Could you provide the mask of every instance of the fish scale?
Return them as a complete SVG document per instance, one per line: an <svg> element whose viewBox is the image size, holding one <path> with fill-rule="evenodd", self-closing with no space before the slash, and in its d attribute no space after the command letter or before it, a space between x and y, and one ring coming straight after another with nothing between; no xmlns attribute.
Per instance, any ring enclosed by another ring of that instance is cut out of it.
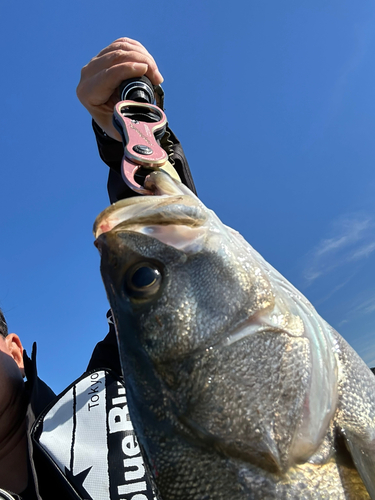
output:
<svg viewBox="0 0 375 500"><path fill-rule="evenodd" d="M324 321L305 297L265 261L239 234L227 227L185 187L159 173L150 175L159 193L168 195L118 202L99 216L95 228L97 245L101 253L101 272L114 316L131 417L163 500L214 500L375 499L375 377L343 338ZM155 277L140 286L132 277L141 269L147 269L147 276ZM160 230L155 231L146 225L148 217L153 229L160 218ZM172 237L173 228L178 228L179 241Z"/></svg>

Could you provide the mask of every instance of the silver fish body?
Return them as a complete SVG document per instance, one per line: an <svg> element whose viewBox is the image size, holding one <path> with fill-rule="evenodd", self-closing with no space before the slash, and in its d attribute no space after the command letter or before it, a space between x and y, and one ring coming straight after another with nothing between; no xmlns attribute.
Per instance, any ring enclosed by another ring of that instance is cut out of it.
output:
<svg viewBox="0 0 375 500"><path fill-rule="evenodd" d="M375 499L375 377L340 335L323 320L306 298L262 258L238 233L227 227L184 186L176 184L161 172L150 176L159 196L138 197L119 202L100 214L95 225L96 243L101 253L101 270L115 322L131 417L163 500L336 499Z"/></svg>

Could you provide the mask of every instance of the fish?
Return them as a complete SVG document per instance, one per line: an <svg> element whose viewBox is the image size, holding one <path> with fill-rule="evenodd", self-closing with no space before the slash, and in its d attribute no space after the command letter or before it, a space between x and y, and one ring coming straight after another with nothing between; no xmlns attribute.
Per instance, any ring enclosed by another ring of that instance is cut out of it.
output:
<svg viewBox="0 0 375 500"><path fill-rule="evenodd" d="M131 419L161 498L165 500L375 499L375 377L357 353L317 312L310 302L235 231L227 226L186 187L162 172L153 172L147 179L148 186L156 194L122 200L107 208L97 217L94 227L95 243L101 255L101 272L115 324Z"/></svg>

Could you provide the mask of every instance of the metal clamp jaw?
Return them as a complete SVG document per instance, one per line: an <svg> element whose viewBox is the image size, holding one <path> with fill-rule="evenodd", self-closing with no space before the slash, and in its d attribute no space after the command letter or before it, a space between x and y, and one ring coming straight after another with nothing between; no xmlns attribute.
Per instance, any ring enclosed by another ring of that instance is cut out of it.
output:
<svg viewBox="0 0 375 500"><path fill-rule="evenodd" d="M169 162L167 152L159 145L158 140L164 135L167 125L167 119L165 114L161 109L154 105L146 103L127 100L116 103L113 116L113 124L122 136L124 147L124 154L121 167L123 179L128 186L137 193L150 195L154 193L146 189L137 182L134 177L141 167L151 170L160 169L167 171L173 177L179 179L178 174Z"/></svg>

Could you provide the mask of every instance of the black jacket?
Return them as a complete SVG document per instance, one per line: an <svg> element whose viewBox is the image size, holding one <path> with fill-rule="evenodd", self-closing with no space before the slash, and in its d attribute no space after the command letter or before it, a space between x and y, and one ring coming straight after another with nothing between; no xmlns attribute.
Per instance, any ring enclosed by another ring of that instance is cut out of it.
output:
<svg viewBox="0 0 375 500"><path fill-rule="evenodd" d="M36 447L31 438L31 431L34 423L38 416L50 405L55 401L56 397L55 393L38 377L36 363L36 345L34 343L30 359L24 351L24 359L26 379L26 387L29 397L29 403L27 411L28 444L30 461L29 476L29 485L26 491L19 496L13 495L15 499L30 500L68 500L66 490L59 485L60 479L55 467L50 462L40 450ZM121 376L121 371L114 326L110 323L108 333L104 340L98 343L94 350L87 368L86 372L104 367L112 370ZM0 491L0 499L2 498L1 489Z"/></svg>
<svg viewBox="0 0 375 500"><path fill-rule="evenodd" d="M121 199L136 195L123 181L120 173L121 161L123 154L123 148L122 144L106 135L97 124L93 120L93 128L96 136L100 157L110 168L108 183L108 191L111 204ZM172 159L174 166L182 181L193 193L197 194L189 166L181 145L179 141L171 129L167 128L167 131L170 135L169 140L173 143L172 155Z"/></svg>
<svg viewBox="0 0 375 500"><path fill-rule="evenodd" d="M26 380L26 387L29 397L29 404L27 410L28 442L30 463L28 488L20 496L0 489L0 498L21 500L67 500L66 492L61 488L61 482L55 468L32 442L31 435L32 426L37 418L56 398L55 393L37 376L36 357L36 345L34 344L30 359L25 352L24 357ZM100 157L110 168L108 182L108 192L111 203L136 194L122 181L120 170L123 148L122 144L110 138L93 121L93 127L97 141ZM113 324L109 320L109 332L105 338L97 344L85 372L99 368L108 368L121 376L121 371L116 338ZM182 181L196 194L195 188L188 164L180 143L172 131L168 129L173 144L172 149L174 165ZM111 317L109 312L106 317Z"/></svg>

